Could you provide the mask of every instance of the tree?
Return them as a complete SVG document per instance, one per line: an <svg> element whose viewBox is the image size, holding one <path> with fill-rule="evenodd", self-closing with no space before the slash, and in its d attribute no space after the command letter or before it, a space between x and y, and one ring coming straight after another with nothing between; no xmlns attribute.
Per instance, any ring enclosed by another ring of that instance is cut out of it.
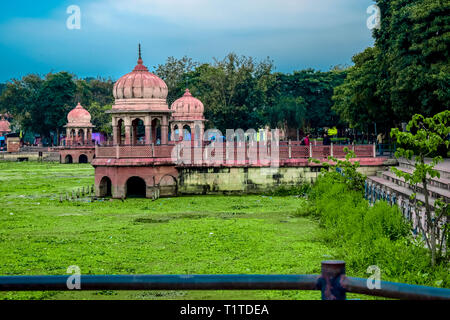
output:
<svg viewBox="0 0 450 320"><path fill-rule="evenodd" d="M450 2L439 0L378 0L377 3L380 7L382 16L380 29L374 32L375 44L380 50L380 57L379 62L382 69L380 86L389 90L389 101L393 112L402 120L410 119L416 112L428 117L448 108L450 99L450 65L449 61L450 53L448 37L450 29Z"/></svg>
<svg viewBox="0 0 450 320"><path fill-rule="evenodd" d="M181 59L177 59L171 56L167 58L166 62L163 66L161 64L156 67L155 74L165 81L168 87L168 95L167 99L169 106L184 93L184 89L188 86L188 83L183 80L185 80L184 75L189 72L193 71L199 64L195 62L190 58L186 56L182 57Z"/></svg>
<svg viewBox="0 0 450 320"><path fill-rule="evenodd" d="M39 94L44 81L42 80L40 76L33 74L24 76L21 80L13 79L9 82L7 84L0 97L0 108L3 112L7 111L13 115L14 120L23 131L34 131L35 122L34 119L36 115L35 112L40 112L38 107L39 101Z"/></svg>
<svg viewBox="0 0 450 320"><path fill-rule="evenodd" d="M381 11L381 24L380 29L374 29L375 46L355 56L353 60L355 64L349 71L348 76L343 85L336 88L334 98L335 103L334 108L341 116L345 120L355 127L366 128L374 122L388 126L400 126L400 122L405 122L417 113L429 117L444 110L449 109L450 93L450 65L449 61L450 53L448 37L450 30L450 2L441 0L375 0Z"/></svg>
<svg viewBox="0 0 450 320"><path fill-rule="evenodd" d="M111 114L105 112L112 109L112 105L101 105L97 102L94 102L89 105L86 108L91 115L91 120L92 124L96 127L95 131L103 133L107 135L111 135L112 131L111 122L112 122L112 118Z"/></svg>
<svg viewBox="0 0 450 320"><path fill-rule="evenodd" d="M39 92L39 104L35 105L33 121L35 130L40 133L45 137L50 137L51 131L56 132L57 138L57 142L59 145L59 132L67 122L67 114L73 107L73 102L76 89L76 85L71 74L64 72L60 72L55 74L48 74Z"/></svg>
<svg viewBox="0 0 450 320"><path fill-rule="evenodd" d="M222 60L215 59L214 64L202 64L189 73L185 74L183 80L189 84L192 94L201 100L205 106L205 116L209 121L209 126L217 128L223 132L227 129L232 128L241 128L245 130L251 128L259 128L266 123L263 113L263 109L268 103L268 91L274 78L271 71L273 67L272 61L268 59L257 63L253 58L249 57L241 56L231 53Z"/></svg>
<svg viewBox="0 0 450 320"><path fill-rule="evenodd" d="M443 252L443 243L448 237L448 205L439 199L435 201L435 209L433 213L430 203L428 178L440 177L440 173L433 168L443 159L438 153L440 147L443 146L448 150L450 145L449 134L450 136L450 112L448 110L437 114L429 119L419 114L414 115L412 119L407 126L407 132L402 132L396 128L392 129L391 136L395 138L400 147L397 150L396 157L403 157L410 160L414 157L414 169L412 173L408 173L392 167L392 171L398 176L403 178L411 185L417 188L420 184L423 191L425 203L424 202L426 219L428 230L423 230L421 222L419 225L425 238L428 247L431 253L431 262L433 267L436 263L436 260L440 258ZM416 194L413 194L413 198L419 206L424 205L416 199ZM427 157L432 157L430 162L425 161Z"/></svg>
<svg viewBox="0 0 450 320"><path fill-rule="evenodd" d="M351 128L355 128L361 130L366 131L369 125L376 123L378 128L386 129L395 125L397 119L394 113L393 115L390 108L385 102L384 92L378 90L380 70L379 65L377 60L379 56L379 49L375 47L369 47L363 52L358 54L353 57L354 66L349 68L347 76L344 82L339 86L335 87L332 99L334 102L332 109L340 115L341 119L349 124Z"/></svg>

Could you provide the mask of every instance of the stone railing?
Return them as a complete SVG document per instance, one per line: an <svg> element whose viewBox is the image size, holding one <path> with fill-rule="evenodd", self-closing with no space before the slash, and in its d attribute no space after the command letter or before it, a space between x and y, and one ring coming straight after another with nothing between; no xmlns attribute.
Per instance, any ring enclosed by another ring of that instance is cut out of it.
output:
<svg viewBox="0 0 450 320"><path fill-rule="evenodd" d="M96 158L157 158L170 158L172 150L175 145L116 145L114 146L96 146Z"/></svg>
<svg viewBox="0 0 450 320"><path fill-rule="evenodd" d="M245 162L250 159L260 161L269 157L275 157L280 160L297 159L306 159L311 158L324 159L333 156L337 158L344 158L345 154L344 149L346 147L355 152L358 158L376 157L375 145L332 145L328 146L318 145L305 146L296 141L294 142L279 142L278 144L264 143L234 143L234 148L230 148L230 144L219 142L215 142L209 145L197 145L193 142L185 141L177 144L180 149L174 153L178 159L183 158L195 159L201 162L213 160L217 162L243 161ZM127 145L105 146L96 146L96 158L171 158L175 144L168 144L166 145Z"/></svg>

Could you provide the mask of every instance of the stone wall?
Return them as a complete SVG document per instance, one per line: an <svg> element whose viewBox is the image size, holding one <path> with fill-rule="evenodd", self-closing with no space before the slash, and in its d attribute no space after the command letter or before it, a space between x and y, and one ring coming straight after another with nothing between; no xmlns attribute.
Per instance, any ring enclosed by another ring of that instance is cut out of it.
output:
<svg viewBox="0 0 450 320"><path fill-rule="evenodd" d="M59 152L42 152L42 159L40 159L39 154L39 152L1 152L0 155L0 161L15 161L13 162L20 161L40 161L38 160L47 161L55 161L59 162L60 161L60 157Z"/></svg>
<svg viewBox="0 0 450 320"><path fill-rule="evenodd" d="M321 168L316 166L305 167L282 167L278 168L250 167L208 167L188 168L178 167L179 173L178 190L179 194L245 194L259 193L275 189L280 186L293 186L305 183L313 183L317 178ZM385 166L361 166L358 170L367 175L375 175L377 171L384 170Z"/></svg>

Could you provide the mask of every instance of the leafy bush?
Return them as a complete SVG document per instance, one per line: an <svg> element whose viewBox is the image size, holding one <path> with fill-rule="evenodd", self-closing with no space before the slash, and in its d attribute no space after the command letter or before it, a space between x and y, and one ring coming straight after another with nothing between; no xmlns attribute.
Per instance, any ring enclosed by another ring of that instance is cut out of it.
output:
<svg viewBox="0 0 450 320"><path fill-rule="evenodd" d="M302 184L293 186L280 186L268 192L266 192L266 195L271 196L293 196L297 195L300 196L304 196L310 191L311 187L311 185L307 183Z"/></svg>

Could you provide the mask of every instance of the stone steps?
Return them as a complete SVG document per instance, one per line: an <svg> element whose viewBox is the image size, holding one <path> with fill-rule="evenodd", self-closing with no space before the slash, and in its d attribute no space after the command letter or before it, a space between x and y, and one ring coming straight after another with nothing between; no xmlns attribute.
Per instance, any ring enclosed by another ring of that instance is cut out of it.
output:
<svg viewBox="0 0 450 320"><path fill-rule="evenodd" d="M415 192L407 187L401 186L393 182L391 182L383 178L375 176L367 177L367 182L374 184L385 192L389 192L390 198L394 195L396 199L402 198L405 199L410 199L410 196ZM421 193L416 194L416 199L424 203L425 201L425 196ZM435 198L430 197L430 206L434 207Z"/></svg>
<svg viewBox="0 0 450 320"><path fill-rule="evenodd" d="M388 181L396 184L399 186L410 189L410 190L414 191L414 187L407 183L403 177L397 177L396 174L390 171L382 171L382 178ZM450 191L447 189L441 188L434 185L428 185L427 187L429 196L436 198L443 198L445 202L450 202ZM417 192L424 193L423 185L418 183L417 188Z"/></svg>
<svg viewBox="0 0 450 320"><path fill-rule="evenodd" d="M436 177L432 178L428 178L428 183L429 181L430 185L443 189L445 189L450 190L450 179L444 178L442 177L442 173L440 178ZM413 169L411 169L400 167L398 167L396 168L404 172L412 174L413 173Z"/></svg>
<svg viewBox="0 0 450 320"><path fill-rule="evenodd" d="M443 179L450 179L450 159L444 159L444 161L437 164L434 169L438 171L440 174L440 178ZM401 168L412 170L414 169L414 165L412 163L405 159L398 159L399 166L399 170ZM430 163L431 161L426 159L425 163Z"/></svg>

